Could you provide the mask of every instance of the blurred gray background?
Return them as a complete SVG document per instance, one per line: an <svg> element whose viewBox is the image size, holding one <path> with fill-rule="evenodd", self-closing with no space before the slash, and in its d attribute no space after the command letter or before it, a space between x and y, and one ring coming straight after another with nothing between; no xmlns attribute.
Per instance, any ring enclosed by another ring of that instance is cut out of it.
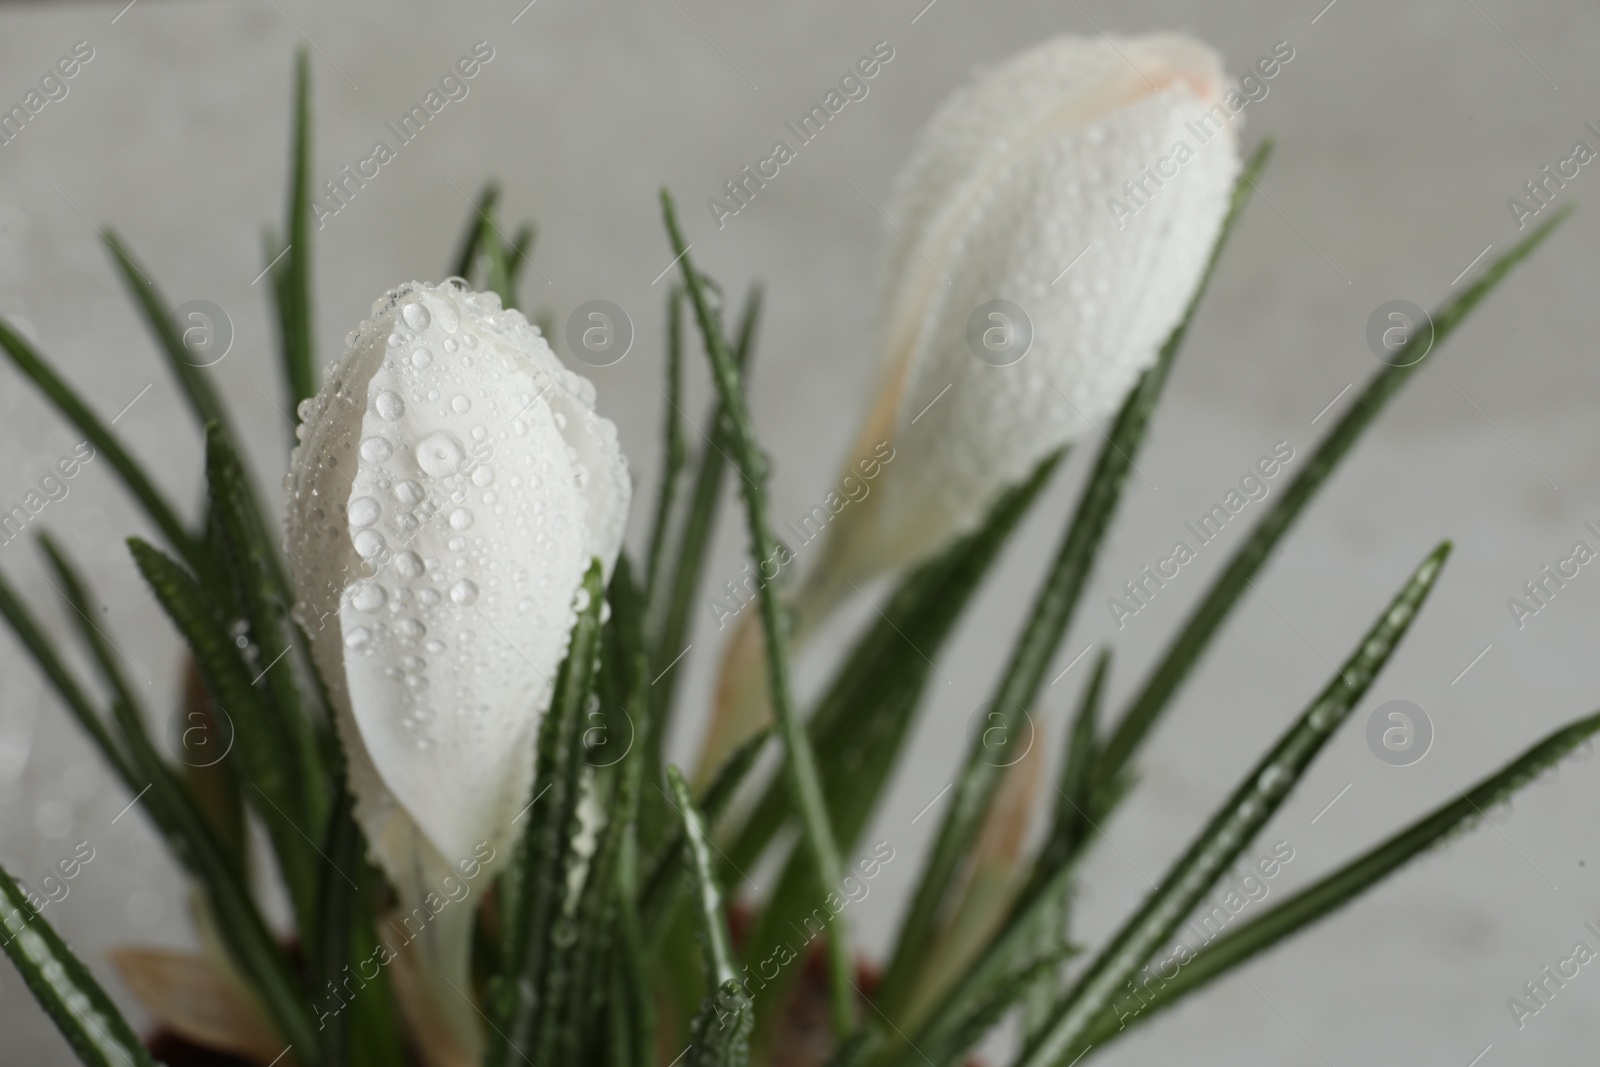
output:
<svg viewBox="0 0 1600 1067"><path fill-rule="evenodd" d="M1101 564L1061 659L1113 645L1112 709L1119 706L1240 537L1238 523L1119 633L1104 601L1279 440L1303 457L1339 411L1311 420L1377 365L1363 338L1369 313L1393 297L1434 307L1487 245L1501 253L1519 236L1506 201L1600 122L1600 14L1590 4L1447 0L1203 4L938 0L731 4L710 0L479 0L449 4L143 1L0 6L0 104L11 105L81 39L95 57L0 156L0 313L25 327L107 418L138 398L116 427L179 502L200 494L198 435L115 278L92 225L116 225L173 300L208 299L228 310L238 338L215 373L275 494L287 441L259 250L261 227L282 217L292 51L312 44L317 178L355 161L478 40L495 54L471 86L316 236L316 314L323 361L388 286L442 275L472 194L485 176L504 180L508 218L535 217L541 232L523 303L557 318L592 297L624 306L638 331L629 357L591 375L633 461L641 504L654 496L665 266L655 189L677 191L700 262L733 288L763 278L769 299L753 386L755 412L775 463L774 518L796 517L827 493L871 381L870 290L885 231L877 212L921 122L968 74L1050 34L1187 30L1217 45L1235 73L1285 39L1296 55L1247 112L1246 145L1272 134L1279 150L1202 311ZM1600 705L1600 567L1589 566L1519 632L1505 601L1600 521L1596 279L1600 170L1591 164L1559 196L1588 205L1484 306L1389 411L1260 578L1141 762L1145 786L1110 824L1086 871L1081 935L1101 937L1126 913L1439 537L1457 542L1451 566L1400 655L1252 852L1286 840L1296 855L1271 887L1282 895L1463 788L1556 724ZM1600 766L1575 760L1482 828L1107 1052L1101 1063L1452 1065L1591 1062L1600 976L1588 967L1519 1032L1505 1002L1600 922ZM102 950L122 942L186 944L190 936L181 885L154 836L106 774L7 635L0 643L0 862L34 878L87 839L97 856L46 914L108 978ZM1088 461L1088 447L1076 453L949 647L925 717L869 841L889 840L898 857L852 917L867 948L880 951L937 817L911 821L948 782ZM108 628L164 709L176 693L177 643L132 570L120 539L144 528L100 458L41 517L90 567ZM702 204L880 39L896 57L802 155L719 233ZM0 370L0 502L14 504L77 438L8 367ZM0 1061L65 1065L71 1058L11 969L0 964ZM1435 728L1427 758L1401 769L1377 760L1362 735L1369 711L1390 698L1415 701ZM705 611L689 659L678 755L694 752L721 637ZM0 547L0 564L63 634L68 623L29 543ZM1037 709L1053 756L1088 658ZM802 681L814 689L864 604L806 654ZM728 510L710 571L717 583L737 572L744 539ZM697 422L710 390L698 362L688 385Z"/></svg>

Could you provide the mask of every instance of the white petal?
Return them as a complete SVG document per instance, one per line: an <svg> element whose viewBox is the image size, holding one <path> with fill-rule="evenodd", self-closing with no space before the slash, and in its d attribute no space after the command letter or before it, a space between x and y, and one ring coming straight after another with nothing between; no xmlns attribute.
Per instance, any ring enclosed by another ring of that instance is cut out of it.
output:
<svg viewBox="0 0 1600 1067"><path fill-rule="evenodd" d="M400 882L415 859L414 825L446 866L471 855L482 841L503 849L531 787L534 736L573 622L572 597L593 554L613 560L628 499L628 481L611 426L592 412L592 388L562 367L523 316L464 289L412 285L380 301L306 419L307 431L292 464L288 550L316 660L329 684L351 760L358 815L382 864Z"/></svg>
<svg viewBox="0 0 1600 1067"><path fill-rule="evenodd" d="M1061 38L1020 55L952 97L936 114L897 185L882 286L883 380L854 455L861 458L886 439L896 450L874 493L837 523L825 581L915 561L976 524L1003 488L1021 479L1047 454L1069 441L1095 437L1181 315L1219 228L1238 163L1232 126L1203 144L1184 123L1198 118L1222 90L1221 68L1208 48L1178 37L1109 41ZM1033 322L1033 346L1020 362L999 368L976 359L967 343L967 320L980 305L995 298L1018 304ZM1183 139L1196 152L1121 229L1106 203ZM1065 278L1060 272L1088 249Z"/></svg>

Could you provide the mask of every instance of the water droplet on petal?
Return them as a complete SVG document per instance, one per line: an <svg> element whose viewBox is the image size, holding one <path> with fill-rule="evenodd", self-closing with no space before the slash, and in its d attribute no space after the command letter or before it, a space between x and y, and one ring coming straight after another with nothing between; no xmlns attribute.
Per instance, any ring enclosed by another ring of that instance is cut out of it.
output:
<svg viewBox="0 0 1600 1067"><path fill-rule="evenodd" d="M392 391L384 390L377 394L374 403L374 407L378 415L382 418L389 421L395 421L401 418L405 412L405 405L401 397Z"/></svg>
<svg viewBox="0 0 1600 1067"><path fill-rule="evenodd" d="M424 571L423 562L415 552L405 551L397 555L394 560L395 571L402 579L412 580L420 576Z"/></svg>
<svg viewBox="0 0 1600 1067"><path fill-rule="evenodd" d="M373 525L381 515L381 508L377 501L370 497L360 497L350 501L347 511L350 524L355 527L367 527Z"/></svg>
<svg viewBox="0 0 1600 1067"><path fill-rule="evenodd" d="M424 498L424 491L418 482L408 479L396 483L393 490L396 498L403 506L410 506L420 503Z"/></svg>
<svg viewBox="0 0 1600 1067"><path fill-rule="evenodd" d="M420 369L425 368L431 364L432 360L432 354L426 347L416 349L412 354L411 361L413 367Z"/></svg>
<svg viewBox="0 0 1600 1067"><path fill-rule="evenodd" d="M474 470L471 476L471 480L475 486L481 488L486 487L492 483L494 479L494 473L491 467L487 465L479 465Z"/></svg>
<svg viewBox="0 0 1600 1067"><path fill-rule="evenodd" d="M362 459L369 462L376 463L384 461L392 455L392 446L386 438L379 436L373 436L365 439L361 442L359 450Z"/></svg>
<svg viewBox="0 0 1600 1067"><path fill-rule="evenodd" d="M375 582L368 581L359 583L352 588L350 602L357 610L368 613L375 612L384 605L388 597L382 586Z"/></svg>
<svg viewBox="0 0 1600 1067"><path fill-rule="evenodd" d="M365 559L370 559L378 556L385 551L387 547L385 539L378 531L368 528L359 531L353 538L353 544L358 554Z"/></svg>
<svg viewBox="0 0 1600 1067"><path fill-rule="evenodd" d="M464 414L471 408L471 402L469 398L463 394L457 394L451 401L451 410L458 414Z"/></svg>
<svg viewBox="0 0 1600 1067"><path fill-rule="evenodd" d="M473 525L475 518L473 512L466 508L458 508L449 515L449 523L455 530L466 530Z"/></svg>
<svg viewBox="0 0 1600 1067"><path fill-rule="evenodd" d="M408 618L400 621L396 626L397 632L403 637L409 639L416 639L422 637L426 632L426 628L418 619Z"/></svg>
<svg viewBox="0 0 1600 1067"><path fill-rule="evenodd" d="M457 472L465 457L465 451L459 440L446 431L437 431L423 439L416 447L417 462L424 472L434 477L444 477Z"/></svg>
<svg viewBox="0 0 1600 1067"><path fill-rule="evenodd" d="M347 648L358 649L365 647L371 642L371 631L365 627L358 627L346 635L344 643Z"/></svg>
<svg viewBox="0 0 1600 1067"><path fill-rule="evenodd" d="M452 586L449 593L452 603L459 605L470 605L478 599L479 593L477 585L469 579L461 579Z"/></svg>
<svg viewBox="0 0 1600 1067"><path fill-rule="evenodd" d="M431 321L431 316L427 309L420 303L413 302L405 305L402 310L402 316L407 325L416 330L422 330L427 328Z"/></svg>

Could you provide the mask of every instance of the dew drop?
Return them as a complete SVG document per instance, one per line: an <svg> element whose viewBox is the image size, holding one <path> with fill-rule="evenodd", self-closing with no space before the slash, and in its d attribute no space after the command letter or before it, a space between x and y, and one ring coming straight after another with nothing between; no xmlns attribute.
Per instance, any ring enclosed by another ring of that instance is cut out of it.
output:
<svg viewBox="0 0 1600 1067"><path fill-rule="evenodd" d="M472 526L475 518L471 510L466 508L458 508L450 514L449 519L451 527L458 530L466 530Z"/></svg>
<svg viewBox="0 0 1600 1067"><path fill-rule="evenodd" d="M385 539L378 531L368 528L359 531L353 538L353 544L358 554L365 559L370 559L378 556L385 551L387 547Z"/></svg>
<svg viewBox="0 0 1600 1067"><path fill-rule="evenodd" d="M438 431L425 438L416 447L417 462L424 472L434 477L444 477L457 472L465 457L465 450L459 441L447 431Z"/></svg>
<svg viewBox="0 0 1600 1067"><path fill-rule="evenodd" d="M402 669L412 673L421 673L426 667L426 661L420 656L410 655L403 658L401 662Z"/></svg>
<svg viewBox="0 0 1600 1067"><path fill-rule="evenodd" d="M376 463L386 460L392 455L392 447L389 441L381 436L372 436L363 440L360 445L359 452L362 459L369 462Z"/></svg>
<svg viewBox="0 0 1600 1067"><path fill-rule="evenodd" d="M409 639L421 638L426 632L425 626L418 620L414 618L408 618L400 621L396 626L397 632L403 637Z"/></svg>
<svg viewBox="0 0 1600 1067"><path fill-rule="evenodd" d="M451 588L449 593L452 603L463 606L472 604L478 599L479 593L477 585L470 580L463 578L455 583Z"/></svg>
<svg viewBox="0 0 1600 1067"><path fill-rule="evenodd" d="M401 418L405 412L405 404L401 397L393 391L385 390L377 394L374 404L375 410L380 417L388 421L395 421Z"/></svg>
<svg viewBox="0 0 1600 1067"><path fill-rule="evenodd" d="M485 464L480 464L474 470L471 476L471 480L474 485L480 488L489 486L494 481L494 473L492 468Z"/></svg>
<svg viewBox="0 0 1600 1067"><path fill-rule="evenodd" d="M455 333L459 327L459 314L453 304L446 299L437 309L435 315L437 322L446 332Z"/></svg>
<svg viewBox="0 0 1600 1067"><path fill-rule="evenodd" d="M351 603L357 610L368 613L375 612L383 606L387 599L387 595L382 586L375 582L368 581L359 583L353 587L351 594Z"/></svg>
<svg viewBox="0 0 1600 1067"><path fill-rule="evenodd" d="M471 408L471 402L469 398L463 394L458 394L450 401L451 410L458 414L464 414Z"/></svg>
<svg viewBox="0 0 1600 1067"><path fill-rule="evenodd" d="M412 506L421 502L424 498L424 491L418 482L408 479L396 483L393 490L396 498L403 506Z"/></svg>
<svg viewBox="0 0 1600 1067"><path fill-rule="evenodd" d="M423 562L415 552L407 551L399 553L395 558L394 563L396 572L402 579L412 580L420 576L424 571Z"/></svg>
<svg viewBox="0 0 1600 1067"><path fill-rule="evenodd" d="M427 328L431 321L431 316L426 308L422 304L414 302L405 305L402 310L402 316L407 325L415 330L422 330Z"/></svg>
<svg viewBox="0 0 1600 1067"><path fill-rule="evenodd" d="M371 497L358 497L350 502L347 509L348 517L351 525L358 528L371 526L377 521L381 514L381 508L377 501Z"/></svg>
<svg viewBox="0 0 1600 1067"><path fill-rule="evenodd" d="M352 649L360 649L369 645L372 635L370 630L365 627L358 627L346 635L344 642L346 647Z"/></svg>
<svg viewBox="0 0 1600 1067"><path fill-rule="evenodd" d="M432 360L432 355L428 348L423 347L415 350L411 356L411 362L412 366L418 369L425 368L431 364Z"/></svg>

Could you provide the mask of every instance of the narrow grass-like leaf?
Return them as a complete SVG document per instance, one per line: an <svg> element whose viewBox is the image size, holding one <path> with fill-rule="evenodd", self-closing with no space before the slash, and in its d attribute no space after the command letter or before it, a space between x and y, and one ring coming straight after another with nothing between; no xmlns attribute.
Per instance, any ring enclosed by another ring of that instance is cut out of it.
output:
<svg viewBox="0 0 1600 1067"><path fill-rule="evenodd" d="M726 904L717 876L707 825L695 805L688 784L676 766L668 766L667 773L674 800L682 819L687 848L686 858L696 891L696 913L699 924L707 974L713 989L736 978L738 974L725 914Z"/></svg>
<svg viewBox="0 0 1600 1067"><path fill-rule="evenodd" d="M296 55L290 188L284 231L288 243L276 268L282 282L274 289L279 298L280 344L291 409L298 424L298 403L316 393L312 308L311 255L312 250L311 131L309 65L308 51L302 47Z"/></svg>
<svg viewBox="0 0 1600 1067"><path fill-rule="evenodd" d="M482 218L492 213L501 193L499 183L492 181L485 183L471 209L449 271L449 275L466 279L470 284L477 261L483 233Z"/></svg>
<svg viewBox="0 0 1600 1067"><path fill-rule="evenodd" d="M103 989L42 916L33 910L21 889L8 872L0 867L0 936L5 950L34 997L44 1009L83 1064L100 1067L157 1067L155 1062Z"/></svg>
<svg viewBox="0 0 1600 1067"><path fill-rule="evenodd" d="M524 223L513 236L506 253L506 269L509 288L515 291L522 269L531 264L531 256L537 229L530 223Z"/></svg>
<svg viewBox="0 0 1600 1067"><path fill-rule="evenodd" d="M680 825L661 850L661 854L646 883L639 909L646 938L653 943L662 930L674 901L687 840ZM714 775L697 805L707 825L714 825L732 801L773 735L769 726L736 748Z"/></svg>
<svg viewBox="0 0 1600 1067"><path fill-rule="evenodd" d="M662 568L680 475L686 459L686 448L680 411L682 403L682 316L684 297L681 288L673 286L668 295L667 356L667 382L666 405L663 410L664 442L659 486L646 563L645 600L647 614L662 589Z"/></svg>
<svg viewBox="0 0 1600 1067"><path fill-rule="evenodd" d="M599 720L605 735L589 746L585 759L592 769L587 787L606 819L583 875L581 895L571 922L572 938L563 937L558 949L560 962L552 972L570 976L547 996L535 1059L541 1062L577 1063L593 1058L620 916L628 915L637 926L633 894L623 895L618 868L636 828L645 747L635 731L647 728L646 665L642 643L640 592L633 581L631 561L625 552L619 555L606 596L612 611L602 630L600 677L603 693ZM623 739L622 723L632 724L623 756L612 758L611 738Z"/></svg>
<svg viewBox="0 0 1600 1067"><path fill-rule="evenodd" d="M852 849L893 767L936 659L989 569L1059 465L1063 452L1045 459L1024 482L1002 494L977 530L967 535L902 580L877 617L857 641L808 718L808 730L816 750L833 821L844 849ZM793 811L790 795L778 781L768 788L727 850L732 864L742 868L754 864Z"/></svg>
<svg viewBox="0 0 1600 1067"><path fill-rule="evenodd" d="M753 1004L739 983L725 912L726 905L712 856L707 824L695 806L688 784L676 766L669 766L667 773L688 845L687 860L696 890L696 909L708 982L712 990L695 1021L689 1055L692 1063L706 1067L743 1067L749 1060L749 1036L754 1024Z"/></svg>
<svg viewBox="0 0 1600 1067"><path fill-rule="evenodd" d="M1021 1067L1066 1067L1103 1010L1110 1008L1128 980L1165 944L1281 805L1328 740L1371 685L1411 625L1438 576L1450 548L1446 541L1425 559L1318 696L1244 779L1149 896L1074 984L1057 1009L1050 1026L1028 1044L1016 1062Z"/></svg>
<svg viewBox="0 0 1600 1067"><path fill-rule="evenodd" d="M1151 997L1132 1018L1119 1019L1115 1011L1104 1011L1085 1039L1085 1044L1105 1044L1131 1023L1143 1022L1261 953L1338 910L1418 856L1475 827L1495 807L1600 731L1600 712L1575 721L1549 735L1490 776L1330 874L1303 889L1259 917L1228 932L1199 951L1164 986L1151 991Z"/></svg>
<svg viewBox="0 0 1600 1067"><path fill-rule="evenodd" d="M480 220L482 231L480 242L486 269L486 288L499 296L502 306L507 309L516 308L516 299L507 264L506 244L491 212L483 213Z"/></svg>
<svg viewBox="0 0 1600 1067"><path fill-rule="evenodd" d="M1254 576L1260 571L1283 536L1395 394L1420 370L1435 359L1437 351L1466 316L1571 213L1568 204L1487 267L1480 277L1433 314L1431 331L1415 330L1389 364L1377 371L1308 458L1288 486L1277 491L1276 497L1188 616L1179 634L1168 645L1157 665L1128 706L1105 745L1095 773L1095 792L1108 788L1125 767L1213 639ZM1428 345L1422 355L1412 358L1409 351L1416 345Z"/></svg>
<svg viewBox="0 0 1600 1067"><path fill-rule="evenodd" d="M832 824L843 852L853 853L901 754L938 656L986 574L1059 465L1061 452L1042 461L1026 481L1002 494L980 527L907 576L852 651L808 721ZM767 902L744 954L747 960L764 960L816 904L802 853L795 850ZM781 780L772 784L729 850L728 866L737 870L754 864L771 837L793 813L793 806ZM772 983L781 986L794 977L788 971Z"/></svg>
<svg viewBox="0 0 1600 1067"><path fill-rule="evenodd" d="M278 572L277 554L262 534L261 518L238 456L222 429L214 423L206 429L206 472L214 542L220 547L221 565L236 603L249 625L248 637L255 650L251 684L271 706L273 722L291 761L284 769L296 807L290 810L302 831L314 840L323 835L330 802L328 794L332 743L326 723L314 721L298 669L304 660L298 630L290 618L290 592Z"/></svg>
<svg viewBox="0 0 1600 1067"><path fill-rule="evenodd" d="M806 844L819 886L827 893L840 884L842 863L821 790L815 755L794 702L788 663L788 618L773 584L763 580L758 583L758 598L765 639L770 695ZM731 426L730 442L741 473L752 559L758 564L769 559L783 560L766 515L765 487L767 470L741 386L739 371L681 233L670 195L663 189L661 197L665 220L712 367L714 379ZM830 910L828 920L829 983L833 1025L841 1035L855 1027L853 963L845 921Z"/></svg>
<svg viewBox="0 0 1600 1067"><path fill-rule="evenodd" d="M199 423L203 426L213 422L226 426L228 422L226 410L202 367L193 362L194 354L184 343L182 326L173 319L171 309L147 273L136 261L121 240L113 231L105 229L102 235L121 273L126 286L138 305L148 326L155 335L170 370L178 382Z"/></svg>
<svg viewBox="0 0 1600 1067"><path fill-rule="evenodd" d="M587 600L574 625L567 653L556 678L551 704L541 724L537 744L535 792L521 818L527 819L513 882L500 884L506 895L505 935L501 972L492 983L488 999L492 1024L485 1061L486 1067L503 1067L530 1054L539 1036L536 1027L541 1006L546 1002L555 935L563 916L569 875L578 861L573 844L581 830L578 809L584 772L584 719L592 689L601 640L600 611L604 599L599 560L592 562L582 588Z"/></svg>
<svg viewBox="0 0 1600 1067"><path fill-rule="evenodd" d="M197 878L216 917L219 934L238 971L248 978L281 1032L302 1048L312 1048L312 1030L301 992L250 895L238 855L222 842L195 798L158 753L146 732L139 706L115 662L106 637L91 620L93 607L81 578L59 547L47 541L46 548L61 584L60 589L81 621L80 631L117 698L112 709L126 755L125 782L163 834L178 861ZM0 607L6 606L9 591L0 580ZM58 686L68 676L45 671ZM46 645L45 651L59 669L59 660ZM21 623L37 632L24 612Z"/></svg>
<svg viewBox="0 0 1600 1067"><path fill-rule="evenodd" d="M32 381L65 418L77 428L94 448L105 456L135 499L171 547L194 567L203 571L207 564L204 549L188 532L174 510L138 463L123 447L108 425L100 420L69 385L54 372L26 340L4 321L0 319L0 344L23 375Z"/></svg>
<svg viewBox="0 0 1600 1067"><path fill-rule="evenodd" d="M713 408L694 481L672 555L670 582L656 600L647 604L646 635L652 658L652 707L657 743L663 743L670 728L679 673L673 664L686 649L691 610L700 585L718 515L727 468L732 430L724 403L718 402ZM746 297L733 357L741 377L748 372L761 316L762 290L753 286ZM651 765L662 765L658 751Z"/></svg>
<svg viewBox="0 0 1600 1067"><path fill-rule="evenodd" d="M277 855L300 930L315 930L315 898L321 860L305 835L311 830L295 821L303 799L294 793L296 753L282 723L274 721L229 635L228 618L217 603L182 567L143 541L131 537L129 543L135 562L182 638L186 642L214 700L233 724L238 739L229 756L242 771L253 789L245 794L261 815Z"/></svg>
<svg viewBox="0 0 1600 1067"><path fill-rule="evenodd" d="M7 580L0 574L0 613L73 716L130 791L136 792L142 785L127 755L113 737L101 714L66 667L49 638Z"/></svg>
<svg viewBox="0 0 1600 1067"><path fill-rule="evenodd" d="M1155 362L1136 382L1099 454L1053 562L988 707L996 726L974 741L899 932L879 997L883 1010L892 1017L902 1010L923 964L955 880L988 813L1015 738L1026 735L1020 719L1030 709L1064 637L1118 503L1171 368L1222 253L1271 150L1270 141L1260 147L1235 184L1230 205L1204 269L1180 321L1162 347ZM985 739L991 731L1002 739L998 750L990 750Z"/></svg>

